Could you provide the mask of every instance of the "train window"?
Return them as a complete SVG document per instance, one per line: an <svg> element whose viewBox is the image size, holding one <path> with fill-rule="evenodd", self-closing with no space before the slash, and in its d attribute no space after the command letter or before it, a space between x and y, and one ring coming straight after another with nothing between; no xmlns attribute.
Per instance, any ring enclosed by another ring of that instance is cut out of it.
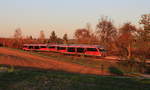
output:
<svg viewBox="0 0 150 90"><path fill-rule="evenodd" d="M38 49L39 49L39 46L36 46L33 48Z"/></svg>
<svg viewBox="0 0 150 90"><path fill-rule="evenodd" d="M66 50L66 47L57 47L58 50Z"/></svg>
<svg viewBox="0 0 150 90"><path fill-rule="evenodd" d="M75 52L75 48L71 47L69 47L67 51L70 52Z"/></svg>
<svg viewBox="0 0 150 90"><path fill-rule="evenodd" d="M33 49L33 46L29 46L29 49Z"/></svg>
<svg viewBox="0 0 150 90"><path fill-rule="evenodd" d="M84 48L77 48L77 52L82 53L84 53Z"/></svg>
<svg viewBox="0 0 150 90"><path fill-rule="evenodd" d="M60 51L60 47L56 47L58 51L59 49Z"/></svg>
<svg viewBox="0 0 150 90"><path fill-rule="evenodd" d="M87 51L97 51L97 49L95 48L87 48Z"/></svg>
<svg viewBox="0 0 150 90"><path fill-rule="evenodd" d="M56 47L54 46L50 46L47 48L53 49Z"/></svg>
<svg viewBox="0 0 150 90"><path fill-rule="evenodd" d="M40 46L40 48L46 48L46 46Z"/></svg>

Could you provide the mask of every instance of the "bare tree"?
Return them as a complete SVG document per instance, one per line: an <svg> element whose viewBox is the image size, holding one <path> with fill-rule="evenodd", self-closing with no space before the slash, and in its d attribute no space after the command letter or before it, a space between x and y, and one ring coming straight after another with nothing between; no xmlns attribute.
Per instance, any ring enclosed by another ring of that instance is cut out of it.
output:
<svg viewBox="0 0 150 90"><path fill-rule="evenodd" d="M39 39L44 40L45 39L45 35L43 30L40 31L40 35Z"/></svg>
<svg viewBox="0 0 150 90"><path fill-rule="evenodd" d="M98 23L97 25L97 29L96 32L98 36L100 39L101 44L104 45L108 50L111 46L111 43L114 39L116 37L117 31L111 20L107 20L109 19L106 17L101 17L101 18Z"/></svg>
<svg viewBox="0 0 150 90"><path fill-rule="evenodd" d="M92 24L88 23L86 25L86 29L90 31L92 30L91 25Z"/></svg>
<svg viewBox="0 0 150 90"><path fill-rule="evenodd" d="M65 33L63 37L64 43L64 44L68 44L68 35Z"/></svg>
<svg viewBox="0 0 150 90"><path fill-rule="evenodd" d="M33 38L31 34L29 37L29 40L32 40Z"/></svg>
<svg viewBox="0 0 150 90"><path fill-rule="evenodd" d="M90 31L86 29L77 29L75 32L75 39L76 39L78 43L83 43L81 44L85 43L84 44L89 42L90 36Z"/></svg>
<svg viewBox="0 0 150 90"><path fill-rule="evenodd" d="M131 49L135 40L135 35L134 34L137 30L135 26L134 25L130 25L132 24L128 22L129 23L125 23L119 30L120 30L119 34L120 34L118 38L118 44L117 42L118 47L119 47L123 50L120 52L125 52L123 53L125 57L126 54L129 59L131 56Z"/></svg>
<svg viewBox="0 0 150 90"><path fill-rule="evenodd" d="M150 41L150 14L146 14L142 15L139 23L142 25L143 25L144 30L142 34L143 34L143 37L144 41Z"/></svg>
<svg viewBox="0 0 150 90"><path fill-rule="evenodd" d="M14 33L14 40L12 40L11 44L10 42L11 45L10 46L17 48L21 48L23 43L22 32L20 28L17 28Z"/></svg>
<svg viewBox="0 0 150 90"><path fill-rule="evenodd" d="M15 31L14 36L14 38L18 39L22 38L22 33L21 28L17 28Z"/></svg>
<svg viewBox="0 0 150 90"><path fill-rule="evenodd" d="M142 15L139 23L143 25L144 26L144 30L146 30L150 31L150 14L145 14L143 15Z"/></svg>
<svg viewBox="0 0 150 90"><path fill-rule="evenodd" d="M150 46L149 48L150 44L150 14L145 14L143 15L142 15L139 22L143 27L143 28L139 30L138 35L139 33L138 40L138 44L140 52L142 52L141 55L145 57L150 57Z"/></svg>
<svg viewBox="0 0 150 90"><path fill-rule="evenodd" d="M40 33L39 39L41 43L44 43L45 41L45 35L43 30L41 30Z"/></svg>
<svg viewBox="0 0 150 90"><path fill-rule="evenodd" d="M95 33L93 31L90 23L87 23L86 26L86 28L89 33L89 34L88 40L89 38L88 42L87 40L88 44L99 44L98 40Z"/></svg>

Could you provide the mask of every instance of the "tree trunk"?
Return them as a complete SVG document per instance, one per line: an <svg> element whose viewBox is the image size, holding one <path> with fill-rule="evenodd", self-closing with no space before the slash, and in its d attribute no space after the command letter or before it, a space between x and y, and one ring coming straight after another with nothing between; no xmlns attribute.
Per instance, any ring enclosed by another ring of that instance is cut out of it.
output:
<svg viewBox="0 0 150 90"><path fill-rule="evenodd" d="M127 50L128 48L128 59L130 59L131 55L131 44L129 44Z"/></svg>

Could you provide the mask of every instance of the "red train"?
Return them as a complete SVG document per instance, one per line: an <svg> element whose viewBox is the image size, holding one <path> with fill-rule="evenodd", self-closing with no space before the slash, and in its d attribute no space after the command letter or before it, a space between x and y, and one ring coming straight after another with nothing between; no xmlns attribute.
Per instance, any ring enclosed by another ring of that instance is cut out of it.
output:
<svg viewBox="0 0 150 90"><path fill-rule="evenodd" d="M28 50L37 51L49 51L62 53L67 54L75 54L80 55L95 56L102 56L100 57L106 56L106 50L102 47L98 45L88 45L72 44L67 45L63 44L24 44L23 49L24 50L30 51Z"/></svg>

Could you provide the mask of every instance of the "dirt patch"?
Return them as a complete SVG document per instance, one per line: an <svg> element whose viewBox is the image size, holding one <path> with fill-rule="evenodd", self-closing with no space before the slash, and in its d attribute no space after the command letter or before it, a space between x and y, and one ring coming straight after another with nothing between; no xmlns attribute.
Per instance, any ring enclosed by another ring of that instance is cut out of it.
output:
<svg viewBox="0 0 150 90"><path fill-rule="evenodd" d="M104 72L103 70L103 72L97 69L84 66L83 66L76 64L69 63L61 61L55 60L53 60L49 58L36 55L33 55L29 53L23 52L16 50L5 48L0 48L0 64L11 65L17 66L30 67L37 68L46 69L61 70L69 72L78 73L84 74L88 74L105 75L109 75L109 73L108 72Z"/></svg>

